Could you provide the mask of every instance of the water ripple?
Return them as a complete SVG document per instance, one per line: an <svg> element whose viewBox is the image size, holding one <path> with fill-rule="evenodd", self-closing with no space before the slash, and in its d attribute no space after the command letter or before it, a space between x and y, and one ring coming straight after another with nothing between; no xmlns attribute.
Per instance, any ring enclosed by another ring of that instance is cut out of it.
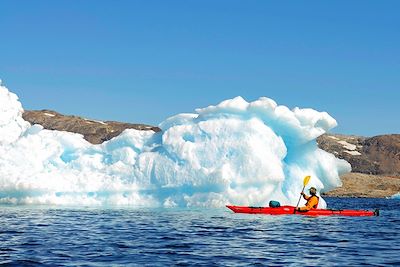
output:
<svg viewBox="0 0 400 267"><path fill-rule="evenodd" d="M342 204L357 208L374 208L378 205L382 210L382 216L363 218L283 216L262 216L233 214L225 209L181 210L87 209L16 206L2 206L0 213L1 218L0 243L0 265L13 266L34 266L38 265L61 266L107 266L111 265L130 266L194 266L321 266L343 266L368 264L378 266L391 266L400 264L400 201L392 200L356 199L350 200L328 199L328 203L333 206Z"/></svg>

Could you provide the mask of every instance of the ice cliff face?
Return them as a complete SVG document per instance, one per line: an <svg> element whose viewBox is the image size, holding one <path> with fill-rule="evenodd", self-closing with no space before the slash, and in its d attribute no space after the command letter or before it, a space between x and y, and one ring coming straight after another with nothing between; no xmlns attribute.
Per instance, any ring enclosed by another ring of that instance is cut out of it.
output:
<svg viewBox="0 0 400 267"><path fill-rule="evenodd" d="M350 170L349 164L318 148L315 139L336 125L336 121L326 113L313 110L296 108L291 110L284 106L278 106L272 99L262 98L250 103L239 97L224 101L217 105L197 110L192 114L180 114L166 120L159 125L161 132L126 130L120 135L99 145L91 145L78 134L45 130L39 125L31 126L21 118L22 108L16 95L9 92L7 88L0 86L0 202L9 203L57 204L66 205L119 205L142 206L195 206L214 207L228 204L253 205L266 205L271 198L285 204L296 204L304 176L312 175L309 186L327 190L340 185L339 175ZM326 204L321 200L321 208Z"/></svg>
<svg viewBox="0 0 400 267"><path fill-rule="evenodd" d="M22 119L22 115L23 111L21 103L18 101L18 97L14 94L10 92L4 87L2 85L0 79L0 145L9 144L17 140L20 136L30 125L30 124Z"/></svg>

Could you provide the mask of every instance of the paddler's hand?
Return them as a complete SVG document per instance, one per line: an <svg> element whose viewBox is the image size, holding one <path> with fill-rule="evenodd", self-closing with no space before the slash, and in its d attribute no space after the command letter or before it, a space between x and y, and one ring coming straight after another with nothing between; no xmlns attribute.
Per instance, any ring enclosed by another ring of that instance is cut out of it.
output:
<svg viewBox="0 0 400 267"><path fill-rule="evenodd" d="M301 192L301 196L305 196L305 193L303 192Z"/></svg>

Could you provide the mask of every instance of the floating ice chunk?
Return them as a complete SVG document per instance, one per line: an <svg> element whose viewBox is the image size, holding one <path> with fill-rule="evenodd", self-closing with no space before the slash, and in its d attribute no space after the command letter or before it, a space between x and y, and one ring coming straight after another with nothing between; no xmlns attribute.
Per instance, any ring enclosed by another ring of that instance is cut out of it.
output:
<svg viewBox="0 0 400 267"><path fill-rule="evenodd" d="M262 97L251 103L240 97L224 101L217 105L195 110L194 114L180 114L167 119L159 125L161 132L126 130L120 135L100 145L93 145L84 140L80 134L45 130L39 125L30 126L22 117L22 107L17 97L4 87L0 87L0 203L17 203L77 205L173 206L223 206L227 204L250 205L266 205L272 198L284 204L296 205L304 176L311 175L310 185L325 191L341 185L340 174L350 171L350 164L318 148L315 138L336 126L336 121L326 113L313 110L296 108L292 110L284 106L279 106L271 99ZM325 207L325 202L321 199L320 207Z"/></svg>

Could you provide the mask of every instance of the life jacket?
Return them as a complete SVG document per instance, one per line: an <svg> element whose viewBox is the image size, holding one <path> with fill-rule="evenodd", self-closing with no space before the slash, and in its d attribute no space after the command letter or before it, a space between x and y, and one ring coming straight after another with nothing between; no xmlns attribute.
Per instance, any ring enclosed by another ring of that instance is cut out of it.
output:
<svg viewBox="0 0 400 267"><path fill-rule="evenodd" d="M319 197L315 195L311 195L307 200L306 206L308 206L308 203L312 201L310 200L314 197L317 198L317 201L315 205L311 207L313 208L311 209L316 209L318 206L319 201Z"/></svg>

